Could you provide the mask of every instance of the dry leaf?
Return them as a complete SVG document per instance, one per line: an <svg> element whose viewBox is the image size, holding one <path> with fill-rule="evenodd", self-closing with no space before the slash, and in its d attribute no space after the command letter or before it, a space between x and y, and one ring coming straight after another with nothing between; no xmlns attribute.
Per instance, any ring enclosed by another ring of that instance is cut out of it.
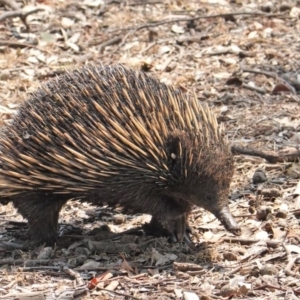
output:
<svg viewBox="0 0 300 300"><path fill-rule="evenodd" d="M173 24L171 28L172 32L177 33L181 33L181 34L185 32L184 28L183 27L176 24Z"/></svg>
<svg viewBox="0 0 300 300"><path fill-rule="evenodd" d="M183 292L183 299L186 300L199 300L199 298L195 293L189 292Z"/></svg>

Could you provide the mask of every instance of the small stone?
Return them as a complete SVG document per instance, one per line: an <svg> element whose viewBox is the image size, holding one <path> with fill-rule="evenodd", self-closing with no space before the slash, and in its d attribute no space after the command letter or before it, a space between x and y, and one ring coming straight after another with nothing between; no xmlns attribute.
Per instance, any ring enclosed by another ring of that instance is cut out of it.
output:
<svg viewBox="0 0 300 300"><path fill-rule="evenodd" d="M255 276L253 275L252 274L252 270L255 269L251 267L253 266L244 266L243 268L242 266L239 272L240 275L243 276L248 276L250 274L251 276ZM259 271L258 269L258 273L257 277L259 275Z"/></svg>
<svg viewBox="0 0 300 300"><path fill-rule="evenodd" d="M272 11L272 7L269 5L263 5L265 6L261 6L261 10L266 13L270 13Z"/></svg>
<svg viewBox="0 0 300 300"><path fill-rule="evenodd" d="M290 17L294 18L298 18L300 14L300 8L298 7L293 7L290 11Z"/></svg>
<svg viewBox="0 0 300 300"><path fill-rule="evenodd" d="M258 267L259 266L254 266L250 273L251 276L258 277L260 275L260 271Z"/></svg>
<svg viewBox="0 0 300 300"><path fill-rule="evenodd" d="M255 172L252 179L253 183L253 184L257 184L265 182L267 179L266 175L264 170L260 168L258 168Z"/></svg>
<svg viewBox="0 0 300 300"><path fill-rule="evenodd" d="M280 211L276 212L276 216L277 218L281 218L285 219L287 216L287 212L282 210L278 210Z"/></svg>
<svg viewBox="0 0 300 300"><path fill-rule="evenodd" d="M117 225L123 224L126 220L126 216L122 214L116 214L118 215L114 215L113 218L113 222Z"/></svg>
<svg viewBox="0 0 300 300"><path fill-rule="evenodd" d="M78 265L77 262L76 258L70 258L67 263L67 264L69 268L73 268L77 266Z"/></svg>
<svg viewBox="0 0 300 300"><path fill-rule="evenodd" d="M52 254L53 250L52 247L44 247L37 257L37 258L42 260L44 259L48 259L52 256L53 252Z"/></svg>
<svg viewBox="0 0 300 300"><path fill-rule="evenodd" d="M266 220L268 215L272 212L272 209L271 208L266 206L263 206L258 209L257 210L256 216L257 220L264 221Z"/></svg>
<svg viewBox="0 0 300 300"><path fill-rule="evenodd" d="M289 11L291 10L291 6L287 4L281 4L279 8L279 10L280 12Z"/></svg>
<svg viewBox="0 0 300 300"><path fill-rule="evenodd" d="M265 265L261 268L260 273L262 275L275 275L279 272L278 271L274 265L270 264L267 264Z"/></svg>
<svg viewBox="0 0 300 300"><path fill-rule="evenodd" d="M250 206L249 207L248 209L249 213L254 214L255 210L254 207Z"/></svg>
<svg viewBox="0 0 300 300"><path fill-rule="evenodd" d="M238 255L236 253L230 252L225 252L223 255L224 259L228 261L234 261L238 260Z"/></svg>
<svg viewBox="0 0 300 300"><path fill-rule="evenodd" d="M183 296L184 300L199 300L199 298L195 293L191 292L183 292Z"/></svg>
<svg viewBox="0 0 300 300"><path fill-rule="evenodd" d="M4 70L0 72L0 80L6 81L7 80L11 78L11 76L10 71L6 70Z"/></svg>
<svg viewBox="0 0 300 300"><path fill-rule="evenodd" d="M87 259L87 256L83 255L79 255L79 256L72 258L69 259L67 263L67 266L70 268L74 268L78 266L83 264Z"/></svg>
<svg viewBox="0 0 300 300"><path fill-rule="evenodd" d="M272 223L270 222L265 222L263 226L262 225L262 229L269 233L272 233L273 227L272 228Z"/></svg>
<svg viewBox="0 0 300 300"><path fill-rule="evenodd" d="M239 290L238 287L231 287L230 285L226 285L221 288L220 293L221 297L231 297L237 294L238 294Z"/></svg>

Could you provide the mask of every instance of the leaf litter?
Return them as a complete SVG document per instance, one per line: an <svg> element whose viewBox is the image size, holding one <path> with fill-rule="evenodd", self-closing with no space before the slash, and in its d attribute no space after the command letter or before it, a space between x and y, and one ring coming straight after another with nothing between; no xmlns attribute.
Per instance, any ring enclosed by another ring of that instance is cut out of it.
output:
<svg viewBox="0 0 300 300"><path fill-rule="evenodd" d="M68 70L89 63L122 63L129 67L146 71L168 84L172 84L184 90L195 91L200 101L208 103L225 127L235 156L235 175L231 187L231 211L242 228L242 236L238 238L231 236L210 213L196 208L190 217L195 250L184 244L170 244L166 239L143 236L136 228L149 220L149 215L123 216L121 212L70 201L61 212L59 235L73 238L74 242L65 248L40 247L30 252L22 248L21 240L26 240L26 223L11 205L0 207L0 299L147 299L298 299L300 294L299 277L300 242L299 141L300 132L299 95L300 87L298 34L300 25L300 8L296 1L213 1L131 0L127 1L91 0L80 1L62 0L15 1L0 0L0 126L9 123L21 103L43 82Z"/></svg>

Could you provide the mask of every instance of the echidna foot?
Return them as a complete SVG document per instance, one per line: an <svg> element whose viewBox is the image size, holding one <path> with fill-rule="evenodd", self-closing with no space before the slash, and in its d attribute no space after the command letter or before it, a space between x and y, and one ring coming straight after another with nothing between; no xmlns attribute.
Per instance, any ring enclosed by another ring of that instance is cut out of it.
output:
<svg viewBox="0 0 300 300"><path fill-rule="evenodd" d="M151 221L143 226L143 227L147 234L159 237L163 236L168 237L169 241L173 243L180 242L192 243L190 236L191 232L191 228L189 226L185 214L175 219L162 222L156 218L152 217Z"/></svg>

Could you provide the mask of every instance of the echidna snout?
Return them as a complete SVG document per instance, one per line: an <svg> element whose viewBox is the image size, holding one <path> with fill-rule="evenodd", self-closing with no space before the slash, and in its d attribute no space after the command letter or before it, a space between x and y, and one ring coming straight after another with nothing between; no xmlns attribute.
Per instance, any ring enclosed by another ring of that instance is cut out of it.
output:
<svg viewBox="0 0 300 300"><path fill-rule="evenodd" d="M234 219L229 210L229 208L228 206L224 206L216 215L216 217L220 220L222 224L227 230L235 235L241 235L241 230L240 228Z"/></svg>
<svg viewBox="0 0 300 300"><path fill-rule="evenodd" d="M200 182L196 184L192 192L193 194L191 198L191 202L196 205L203 208L208 211L212 213L221 223L225 228L227 230L235 235L240 235L241 233L240 228L233 217L229 209L228 205L229 187L231 179L233 175L233 163L232 159L230 159L224 168L219 170L215 170L208 175L204 176Z"/></svg>

